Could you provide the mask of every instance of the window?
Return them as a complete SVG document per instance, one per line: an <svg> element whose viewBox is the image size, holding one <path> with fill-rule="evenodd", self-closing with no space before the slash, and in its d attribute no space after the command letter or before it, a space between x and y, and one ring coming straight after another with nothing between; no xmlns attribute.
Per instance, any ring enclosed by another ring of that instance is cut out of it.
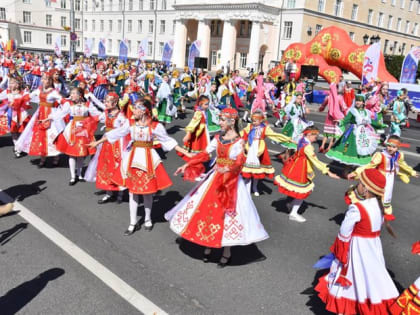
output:
<svg viewBox="0 0 420 315"><path fill-rule="evenodd" d="M166 10L167 8L167 1L166 0L162 0L161 4L161 8L162 10Z"/></svg>
<svg viewBox="0 0 420 315"><path fill-rule="evenodd" d="M163 42L159 42L159 54L160 56L163 55L164 42L163 44Z"/></svg>
<svg viewBox="0 0 420 315"><path fill-rule="evenodd" d="M290 9L295 8L296 4L296 0L288 0L287 3L287 8Z"/></svg>
<svg viewBox="0 0 420 315"><path fill-rule="evenodd" d="M0 20L6 20L6 13L5 8L0 8Z"/></svg>
<svg viewBox="0 0 420 315"><path fill-rule="evenodd" d="M138 33L142 33L142 20L138 20L138 26L137 31Z"/></svg>
<svg viewBox="0 0 420 315"><path fill-rule="evenodd" d="M368 14L368 18L367 20L368 24L372 24L373 16L373 10L371 9L369 9Z"/></svg>
<svg viewBox="0 0 420 315"><path fill-rule="evenodd" d="M30 43L32 42L31 33L30 31L24 31L24 43Z"/></svg>
<svg viewBox="0 0 420 315"><path fill-rule="evenodd" d="M51 0L45 0L45 6L47 7L51 7Z"/></svg>
<svg viewBox="0 0 420 315"><path fill-rule="evenodd" d="M95 32L96 28L96 21L94 20L92 20L92 32Z"/></svg>
<svg viewBox="0 0 420 315"><path fill-rule="evenodd" d="M133 9L133 0L129 0L128 7L128 8L131 12Z"/></svg>
<svg viewBox="0 0 420 315"><path fill-rule="evenodd" d="M25 11L23 11L23 23L30 24L31 22L31 12Z"/></svg>
<svg viewBox="0 0 420 315"><path fill-rule="evenodd" d="M316 24L315 29L315 35L317 35L322 29L322 25L318 24Z"/></svg>
<svg viewBox="0 0 420 315"><path fill-rule="evenodd" d="M100 20L100 32L104 32L104 20Z"/></svg>
<svg viewBox="0 0 420 315"><path fill-rule="evenodd" d="M131 42L132 44L131 40L128 40L127 44L128 48L128 53L131 53Z"/></svg>
<svg viewBox="0 0 420 315"><path fill-rule="evenodd" d="M48 14L46 16L46 26L51 26L52 24L52 15Z"/></svg>
<svg viewBox="0 0 420 315"><path fill-rule="evenodd" d="M400 32L401 31L401 27L402 19L400 18L398 18L397 23L397 31Z"/></svg>
<svg viewBox="0 0 420 315"><path fill-rule="evenodd" d="M78 48L82 47L81 46L81 42L79 37L76 42L77 49Z"/></svg>
<svg viewBox="0 0 420 315"><path fill-rule="evenodd" d="M88 21L86 18L84 21L84 30L87 31L88 31Z"/></svg>
<svg viewBox="0 0 420 315"><path fill-rule="evenodd" d="M84 4L84 11L88 11L88 1L85 1Z"/></svg>
<svg viewBox="0 0 420 315"><path fill-rule="evenodd" d="M396 4L396 0L392 0L391 2L392 6L395 6Z"/></svg>
<svg viewBox="0 0 420 315"><path fill-rule="evenodd" d="M100 3L101 11L105 11L105 7L104 0L101 0Z"/></svg>
<svg viewBox="0 0 420 315"><path fill-rule="evenodd" d="M176 22L176 20L173 20L172 29L172 34L175 34Z"/></svg>
<svg viewBox="0 0 420 315"><path fill-rule="evenodd" d="M286 39L291 39L292 35L292 31L293 23L292 21L285 21L284 24L284 31L283 38Z"/></svg>
<svg viewBox="0 0 420 315"><path fill-rule="evenodd" d="M410 0L409 6L409 10L410 12L413 11L414 4L414 0Z"/></svg>
<svg viewBox="0 0 420 315"><path fill-rule="evenodd" d="M152 55L153 51L153 42L149 41L148 44L147 51L147 55L150 56Z"/></svg>
<svg viewBox="0 0 420 315"><path fill-rule="evenodd" d="M139 0L138 5L139 3L139 10L143 10L144 8L144 4L143 0Z"/></svg>
<svg viewBox="0 0 420 315"><path fill-rule="evenodd" d="M349 35L352 41L355 41L355 33L353 32L349 32Z"/></svg>
<svg viewBox="0 0 420 315"><path fill-rule="evenodd" d="M381 12L379 12L378 18L378 22L377 26L379 27L383 27L383 18L384 14Z"/></svg>
<svg viewBox="0 0 420 315"><path fill-rule="evenodd" d="M111 0L109 0L108 8L111 12L113 9L113 1Z"/></svg>
<svg viewBox="0 0 420 315"><path fill-rule="evenodd" d="M397 52L397 50L398 42L396 41L394 41L393 50L393 51L394 56Z"/></svg>
<svg viewBox="0 0 420 315"><path fill-rule="evenodd" d="M132 32L132 20L128 20L127 23L128 21L127 28L127 32Z"/></svg>
<svg viewBox="0 0 420 315"><path fill-rule="evenodd" d="M67 46L66 45L67 40L66 35L61 35L61 46L63 47Z"/></svg>
<svg viewBox="0 0 420 315"><path fill-rule="evenodd" d="M393 20L393 16L391 15L389 15L388 23L387 27L388 29L392 29Z"/></svg>
<svg viewBox="0 0 420 315"><path fill-rule="evenodd" d="M113 51L112 50L112 39L108 39L107 50L109 52Z"/></svg>
<svg viewBox="0 0 420 315"><path fill-rule="evenodd" d="M149 20L149 27L148 29L149 33L153 33L154 29L154 22L153 20Z"/></svg>
<svg viewBox="0 0 420 315"><path fill-rule="evenodd" d="M61 10L62 9L66 9L66 0L61 0L60 3Z"/></svg>
<svg viewBox="0 0 420 315"><path fill-rule="evenodd" d="M67 26L66 19L66 17L65 16L61 16L60 18L61 24L60 23L61 27L63 27Z"/></svg>
<svg viewBox="0 0 420 315"><path fill-rule="evenodd" d="M213 51L215 50L211 51L211 66L216 66L217 64L217 51Z"/></svg>
<svg viewBox="0 0 420 315"><path fill-rule="evenodd" d="M242 68L246 68L247 64L247 54L245 53L240 53L239 67Z"/></svg>
<svg viewBox="0 0 420 315"><path fill-rule="evenodd" d="M112 32L113 30L113 20L109 20L108 23L109 32Z"/></svg>
<svg viewBox="0 0 420 315"><path fill-rule="evenodd" d="M404 55L405 54L406 44L407 43L402 43L401 55Z"/></svg>
<svg viewBox="0 0 420 315"><path fill-rule="evenodd" d="M405 31L403 31L407 34L408 34L410 25L410 21L407 20L406 22Z"/></svg>
<svg viewBox="0 0 420 315"><path fill-rule="evenodd" d="M46 43L47 45L51 45L52 43L52 34L48 33L46 35Z"/></svg>
<svg viewBox="0 0 420 315"><path fill-rule="evenodd" d="M383 53L386 54L387 52L388 47L389 43L389 41L390 40L386 39L385 38L384 47Z"/></svg>
<svg viewBox="0 0 420 315"><path fill-rule="evenodd" d="M351 16L352 21L353 20L357 20L358 10L358 6L357 4L353 4Z"/></svg>
<svg viewBox="0 0 420 315"><path fill-rule="evenodd" d="M81 11L81 0L75 0L74 4L75 8L74 7L75 11Z"/></svg>
<svg viewBox="0 0 420 315"><path fill-rule="evenodd" d="M420 14L420 2L418 2L417 7L417 14Z"/></svg>
<svg viewBox="0 0 420 315"><path fill-rule="evenodd" d="M150 7L149 5L150 10L154 10L155 6L155 0L150 0Z"/></svg>
<svg viewBox="0 0 420 315"><path fill-rule="evenodd" d="M118 20L117 23L117 32L120 33L121 33L122 29L122 20Z"/></svg>
<svg viewBox="0 0 420 315"><path fill-rule="evenodd" d="M324 12L325 10L325 0L319 0L318 3L318 11L320 12Z"/></svg>
<svg viewBox="0 0 420 315"><path fill-rule="evenodd" d="M343 8L343 4L344 6L343 0L337 0L335 1L334 10L334 15L337 16L342 16Z"/></svg>
<svg viewBox="0 0 420 315"><path fill-rule="evenodd" d="M76 18L75 21L75 30L81 30L81 20L78 18Z"/></svg>
<svg viewBox="0 0 420 315"><path fill-rule="evenodd" d="M161 20L160 23L160 34L164 34L166 30L166 22L165 20Z"/></svg>
<svg viewBox="0 0 420 315"><path fill-rule="evenodd" d="M418 23L415 23L412 31L412 34L417 36L418 34Z"/></svg>
<svg viewBox="0 0 420 315"><path fill-rule="evenodd" d="M403 9L404 9L405 5L405 0L400 0L400 8Z"/></svg>
<svg viewBox="0 0 420 315"><path fill-rule="evenodd" d="M23 0L23 3L25 4L29 4L32 2L29 0Z"/></svg>
<svg viewBox="0 0 420 315"><path fill-rule="evenodd" d="M119 0L118 6L118 10L121 11L123 11L123 1L121 0Z"/></svg>

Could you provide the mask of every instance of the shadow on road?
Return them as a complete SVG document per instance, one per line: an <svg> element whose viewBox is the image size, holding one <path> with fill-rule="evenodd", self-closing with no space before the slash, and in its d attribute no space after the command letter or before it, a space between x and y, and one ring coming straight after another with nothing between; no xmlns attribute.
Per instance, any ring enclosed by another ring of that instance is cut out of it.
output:
<svg viewBox="0 0 420 315"><path fill-rule="evenodd" d="M52 281L62 276L66 272L60 268L52 268L40 274L33 279L23 283L17 287L7 292L4 296L0 297L0 309L2 314L5 315L14 314L18 312L27 304L32 300L47 286L48 282Z"/></svg>
<svg viewBox="0 0 420 315"><path fill-rule="evenodd" d="M155 222L167 222L165 218L164 219L164 214L175 206L175 204L184 198L182 197L178 191L169 191L162 195L158 194L154 196L154 202L152 214L152 221Z"/></svg>
<svg viewBox="0 0 420 315"><path fill-rule="evenodd" d="M25 229L27 228L28 224L26 223L20 223L9 229L2 232L0 232L0 245L3 246Z"/></svg>
<svg viewBox="0 0 420 315"><path fill-rule="evenodd" d="M313 313L317 315L329 315L334 313L329 312L325 309L325 305L318 296L316 290L315 292L314 287L318 284L318 280L321 276L325 275L328 271L329 270L320 270L316 272L314 280L312 283L312 286L306 289L299 294L304 295L308 295L309 299L309 300L306 304Z"/></svg>
<svg viewBox="0 0 420 315"><path fill-rule="evenodd" d="M329 221L333 221L338 225L340 226L343 220L344 220L345 214L346 213L340 213L330 218L329 217Z"/></svg>
<svg viewBox="0 0 420 315"><path fill-rule="evenodd" d="M3 218L15 215L19 213L21 211L17 210L12 210L12 211L6 214L0 216L0 218Z"/></svg>
<svg viewBox="0 0 420 315"><path fill-rule="evenodd" d="M42 180L34 182L31 184L21 184L10 187L2 191L5 193L9 196L15 200L20 201L22 201L28 197L39 194L41 192L47 188L48 187L39 187L45 184L46 182L45 180Z"/></svg>

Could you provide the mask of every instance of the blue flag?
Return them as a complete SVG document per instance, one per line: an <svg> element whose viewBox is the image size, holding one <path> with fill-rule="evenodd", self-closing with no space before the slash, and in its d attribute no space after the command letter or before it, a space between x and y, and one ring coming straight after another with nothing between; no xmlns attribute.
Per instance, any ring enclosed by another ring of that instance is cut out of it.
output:
<svg viewBox="0 0 420 315"><path fill-rule="evenodd" d="M189 69L193 69L194 68L194 64L195 58L200 56L200 41L198 40L196 41L194 41L190 47L189 52L188 61L188 65Z"/></svg>
<svg viewBox="0 0 420 315"><path fill-rule="evenodd" d="M98 57L104 59L106 58L106 50L105 45L103 40L100 40L98 46Z"/></svg>
<svg viewBox="0 0 420 315"><path fill-rule="evenodd" d="M128 52L128 48L124 41L122 41L120 42L119 51L119 60L120 60L126 63L127 61Z"/></svg>
<svg viewBox="0 0 420 315"><path fill-rule="evenodd" d="M163 49L162 58L162 62L165 62L166 66L169 66L171 61L173 50L172 44L171 46L169 42L166 42Z"/></svg>
<svg viewBox="0 0 420 315"><path fill-rule="evenodd" d="M403 64L401 72L400 81L400 83L408 83L412 84L415 83L416 76L418 63L411 55L412 54L408 54L405 58Z"/></svg>

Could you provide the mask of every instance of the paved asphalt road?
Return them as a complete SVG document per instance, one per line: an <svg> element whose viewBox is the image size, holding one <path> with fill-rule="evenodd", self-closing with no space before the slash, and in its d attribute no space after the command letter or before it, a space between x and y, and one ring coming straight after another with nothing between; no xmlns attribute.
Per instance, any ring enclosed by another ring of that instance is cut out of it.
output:
<svg viewBox="0 0 420 315"><path fill-rule="evenodd" d="M215 267L221 251L213 252L213 263L205 264L201 262L202 248L186 242L175 243L176 237L162 216L185 195L193 184L172 176L175 185L155 196L153 214L156 225L151 233L141 230L130 237L122 236L128 224L128 203L98 205L94 184L82 183L68 187L69 173L65 156L58 168L39 169L31 163L32 157L13 158L11 140L8 136L0 138L0 188L11 197L17 200L169 314L327 314L312 288L321 273L311 267L321 255L326 254L335 237L346 208L342 195L350 183L345 180L335 180L317 173L315 191L304 204L306 223L301 224L289 221L285 207L285 196L278 193L271 181L260 182L261 197L253 197L263 223L270 236L269 240L250 246L233 248L233 265L221 270ZM134 314L138 311L16 213L0 218L0 314ZM411 244L420 239L418 224L419 180L415 179L407 186L397 179L394 190L394 206L397 219L393 224L398 239L383 232L382 239L387 266L400 290L406 287L419 275L420 258L410 255ZM412 120L412 128L403 131L404 139L409 145L406 161L420 172L420 124ZM168 127L168 131L180 142L184 134L183 128L191 117L189 112L187 119L177 120ZM174 152L169 152L163 163L171 175L182 162ZM315 113L308 116L321 125L325 114ZM272 153L273 163L278 171L281 165ZM281 150L280 146L269 143L269 149L276 151ZM333 163L333 170L339 172L343 169ZM257 262L263 254L268 260ZM322 155L324 161L331 162Z"/></svg>

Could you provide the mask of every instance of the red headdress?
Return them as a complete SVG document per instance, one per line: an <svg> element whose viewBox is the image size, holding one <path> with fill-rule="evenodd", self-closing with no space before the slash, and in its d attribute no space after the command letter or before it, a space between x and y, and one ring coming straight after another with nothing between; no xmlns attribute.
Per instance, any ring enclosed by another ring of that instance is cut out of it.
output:
<svg viewBox="0 0 420 315"><path fill-rule="evenodd" d="M223 116L229 119L238 119L238 113L236 109L232 108L226 108L221 111L220 116Z"/></svg>

